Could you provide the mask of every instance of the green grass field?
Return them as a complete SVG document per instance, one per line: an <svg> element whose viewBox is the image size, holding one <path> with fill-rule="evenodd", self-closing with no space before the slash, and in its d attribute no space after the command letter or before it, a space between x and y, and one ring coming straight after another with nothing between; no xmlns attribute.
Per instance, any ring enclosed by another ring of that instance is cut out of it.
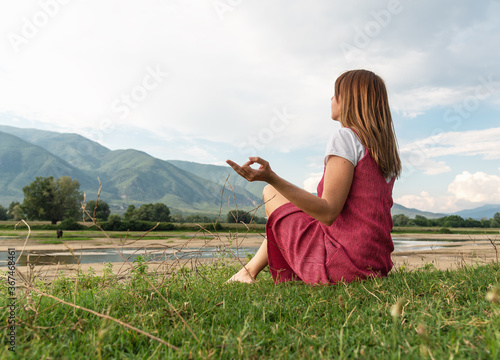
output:
<svg viewBox="0 0 500 360"><path fill-rule="evenodd" d="M165 274L154 272L152 265L139 259L133 263L129 276L117 278L110 264L100 277L90 270L71 277L61 275L56 279L36 275L36 265L26 283L33 288L24 288L20 278L16 275L17 297L15 307L16 332L15 337L15 351L9 351L9 314L11 303L8 292L7 275L3 270L0 285L0 331L3 341L0 350L0 359L208 359L304 359L500 359L500 305L498 301L500 289L500 263L478 266L465 266L455 271L439 271L430 264L419 270L395 269L385 278L331 286L309 286L298 282L274 285L268 272L264 272L257 283L251 285L225 282L238 268L221 258L208 265L199 265L193 269L184 268ZM103 237L102 233L94 231L65 232L64 241ZM52 231L33 231L31 240L41 243L53 243L57 241ZM189 232L148 233L147 239L175 237L190 238ZM110 232L112 238L136 237L144 233ZM23 234L10 230L0 231L0 236L25 236L25 228ZM208 234L199 233L201 239Z"/></svg>
<svg viewBox="0 0 500 360"><path fill-rule="evenodd" d="M108 237L112 239L138 239L145 235L146 231L132 231L128 232L122 231L112 231L104 233L99 230L64 231L62 239L57 239L56 232L52 230L31 230L29 240L31 244L35 243L44 244L59 244L65 242L90 240L99 239L104 240ZM223 224L227 227L222 231L205 231L200 228L196 228L195 224L188 224L189 229L170 231L155 231L148 233L145 239L150 240L178 239L185 240L197 239L206 240L213 239L218 236L239 233L265 233L265 225L257 225L252 229L248 229L242 224ZM18 230L0 230L0 237L8 237L2 241L8 241L8 239L19 240L25 240L29 230L25 227L19 227Z"/></svg>
<svg viewBox="0 0 500 360"><path fill-rule="evenodd" d="M16 309L16 352L8 351L8 344L1 344L0 359L185 359L189 358L256 359L317 359L498 359L500 355L500 306L498 302L500 270L499 264L466 267L453 271L438 271L431 265L415 271L395 270L386 278L332 286L310 286L299 283L286 283L275 286L268 273L264 273L257 284L224 283L236 268L221 259L215 263L192 271L184 269L167 275L152 272L144 262L136 262L129 278L118 281L109 269L100 277L90 271L71 278L61 276L55 281L46 281L36 278L29 279L33 287L31 291L18 287ZM6 282L1 282L0 321L3 340L8 337ZM71 304L103 314L105 319Z"/></svg>

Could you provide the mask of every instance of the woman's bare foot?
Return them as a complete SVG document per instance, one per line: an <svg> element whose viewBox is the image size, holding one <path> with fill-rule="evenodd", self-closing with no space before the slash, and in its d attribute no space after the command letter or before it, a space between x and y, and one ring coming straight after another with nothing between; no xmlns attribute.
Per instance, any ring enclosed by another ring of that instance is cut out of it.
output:
<svg viewBox="0 0 500 360"><path fill-rule="evenodd" d="M251 277L249 270L245 267L243 267L240 271L231 277L227 282L234 282L251 283L255 282L255 277Z"/></svg>

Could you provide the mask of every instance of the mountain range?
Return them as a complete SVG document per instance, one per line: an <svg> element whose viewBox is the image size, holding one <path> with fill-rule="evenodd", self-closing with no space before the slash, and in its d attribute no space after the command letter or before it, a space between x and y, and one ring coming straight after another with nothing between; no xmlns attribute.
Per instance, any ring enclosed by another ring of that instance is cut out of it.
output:
<svg viewBox="0 0 500 360"><path fill-rule="evenodd" d="M88 200L96 198L99 187L99 179L102 185L101 199L110 204L113 210L122 210L130 204L140 205L146 203L163 202L173 210L187 213L208 214L217 214L221 206L224 216L230 206L234 208L250 209L256 207L261 201L262 183L248 183L243 179L239 179L230 167L198 164L187 162L170 162L155 158L141 151L130 149L113 151L99 144L77 134L68 134L32 129L24 129L0 125L0 203L6 207L12 201L22 201L24 197L22 188L32 182L38 176L52 176L56 178L65 175L78 180ZM228 184L222 197L221 193L229 174Z"/></svg>
<svg viewBox="0 0 500 360"><path fill-rule="evenodd" d="M24 197L22 188L32 182L38 176L52 176L56 178L65 175L78 180L88 201L96 198L100 181L102 186L100 198L109 204L113 212L122 212L130 204L137 205L160 202L165 203L174 213L215 215L220 211L224 216L229 209L253 209L261 203L262 188L266 185L261 182L248 182L236 174L230 167L175 160L161 160L153 157L144 152L132 149L120 150L111 150L78 134L62 133L33 129L29 129L0 125L0 204L7 206L13 201L22 201ZM475 219L492 218L493 214L500 211L500 205L487 205L454 213L465 218L471 217ZM448 215L422 211L405 207L395 203L391 209L392 214L404 214L411 218L420 215L430 218L436 218ZM264 215L263 206L256 213L260 216Z"/></svg>

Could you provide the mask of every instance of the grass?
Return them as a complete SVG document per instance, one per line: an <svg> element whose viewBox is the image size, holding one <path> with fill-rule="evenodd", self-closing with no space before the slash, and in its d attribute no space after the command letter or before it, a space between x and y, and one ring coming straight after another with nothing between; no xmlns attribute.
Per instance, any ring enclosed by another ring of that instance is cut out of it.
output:
<svg viewBox="0 0 500 360"><path fill-rule="evenodd" d="M242 231L250 233L259 233L265 231L265 224L259 224L251 223L253 224L233 223L223 223L218 221L219 224L224 227L224 231L234 232L235 231ZM176 228L167 231L170 235L176 235L195 232L200 230L200 226L211 228L212 223L172 223ZM56 225L51 225L51 221L29 221L32 230L44 230L47 232L55 232L57 227L62 223L60 222ZM18 230L26 230L23 224L18 224L20 222L14 221L0 221L0 231L13 231L17 224L18 226ZM89 227L89 229L80 230L79 233L100 232L94 227ZM88 222L84 223L80 222L81 225L88 226L92 225L92 222ZM44 229L39 228L46 225L50 225L54 228ZM162 230L155 230L154 233L163 232Z"/></svg>
<svg viewBox="0 0 500 360"><path fill-rule="evenodd" d="M72 277L61 276L52 282L34 278L29 280L38 291L19 288L16 312L17 320L16 352L7 351L7 346L0 348L0 359L42 358L103 359L113 358L128 359L200 358L245 359L271 358L278 359L323 358L328 359L418 359L422 358L491 359L500 357L500 306L491 295L499 292L500 265L496 262L485 266L467 266L454 271L438 271L432 265L413 271L398 269L385 278L332 286L310 286L299 283L286 283L275 286L266 271L255 285L224 282L237 268L221 259L210 265L197 267L193 270L182 269L166 276L152 270L149 264L139 259L127 279L118 279L111 271L111 264L101 277L91 271ZM105 319L41 295L40 292L110 317ZM122 325L112 319L131 325L178 348L177 350ZM2 294L0 324L7 323L7 299ZM2 326L3 338L7 336L7 328ZM5 295L5 281L1 290Z"/></svg>
<svg viewBox="0 0 500 360"><path fill-rule="evenodd" d="M262 358L283 359L401 359L440 358L467 359L494 359L500 357L500 306L498 302L500 267L498 262L480 266L465 266L453 271L440 271L430 264L419 270L394 269L387 278L330 286L309 286L297 282L274 285L268 272L263 272L256 284L224 283L239 268L222 257L210 264L161 272L144 258L138 257L125 274L116 275L110 263L100 277L92 269L86 272L79 271L75 276L45 276L37 271L37 266L27 271L23 283L17 274L16 331L16 352L9 351L5 339L0 350L0 359L44 358L49 359L113 359L208 359L258 359ZM0 333L7 340L9 305L6 281L0 282ZM63 240L85 238L103 238L103 233L94 231L67 231ZM149 233L146 239L176 237L187 238L189 232ZM33 236L39 241L54 241L52 232L34 231ZM144 233L109 233L113 238L133 238ZM211 239L201 232L196 238Z"/></svg>
<svg viewBox="0 0 500 360"><path fill-rule="evenodd" d="M500 234L500 228L444 228L439 226L433 227L424 227L412 226L410 227L394 227L391 232L392 235L399 234L413 233L426 234L442 234L444 229L448 229L450 234L471 234L469 235L478 234Z"/></svg>
<svg viewBox="0 0 500 360"><path fill-rule="evenodd" d="M184 228L180 230L164 231L154 231L148 237L152 236L173 237L185 236L199 230L199 225L195 223L184 223L182 224L175 224ZM252 224L247 228L245 224L221 223L224 228L224 232L233 232L260 233L265 232L265 224ZM393 227L392 234L418 233L435 234L440 234L443 226L428 227L413 226L409 227ZM500 234L500 228L448 228L452 234ZM9 221L0 221L0 225L4 227L11 226L11 229L0 229L0 236L17 236L20 234L12 231L17 222ZM64 233L79 234L88 237L94 236L99 237L103 235L99 230L92 229L87 230L73 231L64 231ZM110 237L130 237L139 234L143 234L143 231L133 231L128 233L124 232L111 232ZM56 230L38 230L47 234L47 236L53 236ZM45 225L50 222L34 221L29 224L40 225ZM18 231L25 231L26 227L20 226Z"/></svg>
<svg viewBox="0 0 500 360"><path fill-rule="evenodd" d="M131 239L138 238L145 234L143 230L142 232L136 231L127 233L125 232L108 232L106 237L101 231L97 231L64 231L60 243L70 241L80 241L100 239L106 239L108 235L111 239ZM196 233L191 230L187 230L183 231L155 232L148 234L146 240L158 240L173 239L190 240L194 239L203 240L209 240L213 239L213 236L206 236L201 233ZM30 238L30 241L36 241L37 243L46 244L52 242L46 242L57 238L55 231L37 230L32 230ZM4 236L19 239L25 239L27 231L28 230L24 229L16 233L0 230L0 237ZM219 234L231 234L230 230L225 232L219 232Z"/></svg>

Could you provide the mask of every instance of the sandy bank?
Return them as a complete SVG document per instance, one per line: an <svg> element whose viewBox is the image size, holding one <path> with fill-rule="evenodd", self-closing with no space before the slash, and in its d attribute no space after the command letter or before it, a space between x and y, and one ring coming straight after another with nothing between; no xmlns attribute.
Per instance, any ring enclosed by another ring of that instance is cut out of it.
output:
<svg viewBox="0 0 500 360"><path fill-rule="evenodd" d="M499 259L491 240L500 252L500 236L484 235L428 234L394 234L392 238L408 239L461 240L450 247L421 250L417 248L411 251L393 253L392 258L396 268L403 266L410 269L418 268L430 264L439 269L455 269L465 265L486 264ZM224 246L257 247L261 244L263 236L259 234L248 234L244 236L227 235L221 234L219 238L205 239L196 238L186 239L180 238L129 240L123 242L119 240L101 239L66 241L61 244L40 244L35 241L29 241L25 244L25 239L0 239L0 251L5 251L9 248L15 248L18 255L23 251L37 252L54 251L67 251L70 247L77 255L79 250L88 249L123 248L162 248L176 250L183 248L192 248ZM80 269L85 271L92 267L99 276L105 267L105 263L91 263L93 264L36 266L30 271L35 271L47 278L54 277L60 270L69 275ZM149 269L156 268L163 272L168 272L179 266L191 267L203 265L215 261L211 259L187 259L176 261L166 261L159 264L152 264ZM127 276L131 267L125 263L114 263L113 270L120 275ZM18 270L24 274L28 274L30 270L25 266L18 266ZM245 262L247 259L232 259L236 262Z"/></svg>

